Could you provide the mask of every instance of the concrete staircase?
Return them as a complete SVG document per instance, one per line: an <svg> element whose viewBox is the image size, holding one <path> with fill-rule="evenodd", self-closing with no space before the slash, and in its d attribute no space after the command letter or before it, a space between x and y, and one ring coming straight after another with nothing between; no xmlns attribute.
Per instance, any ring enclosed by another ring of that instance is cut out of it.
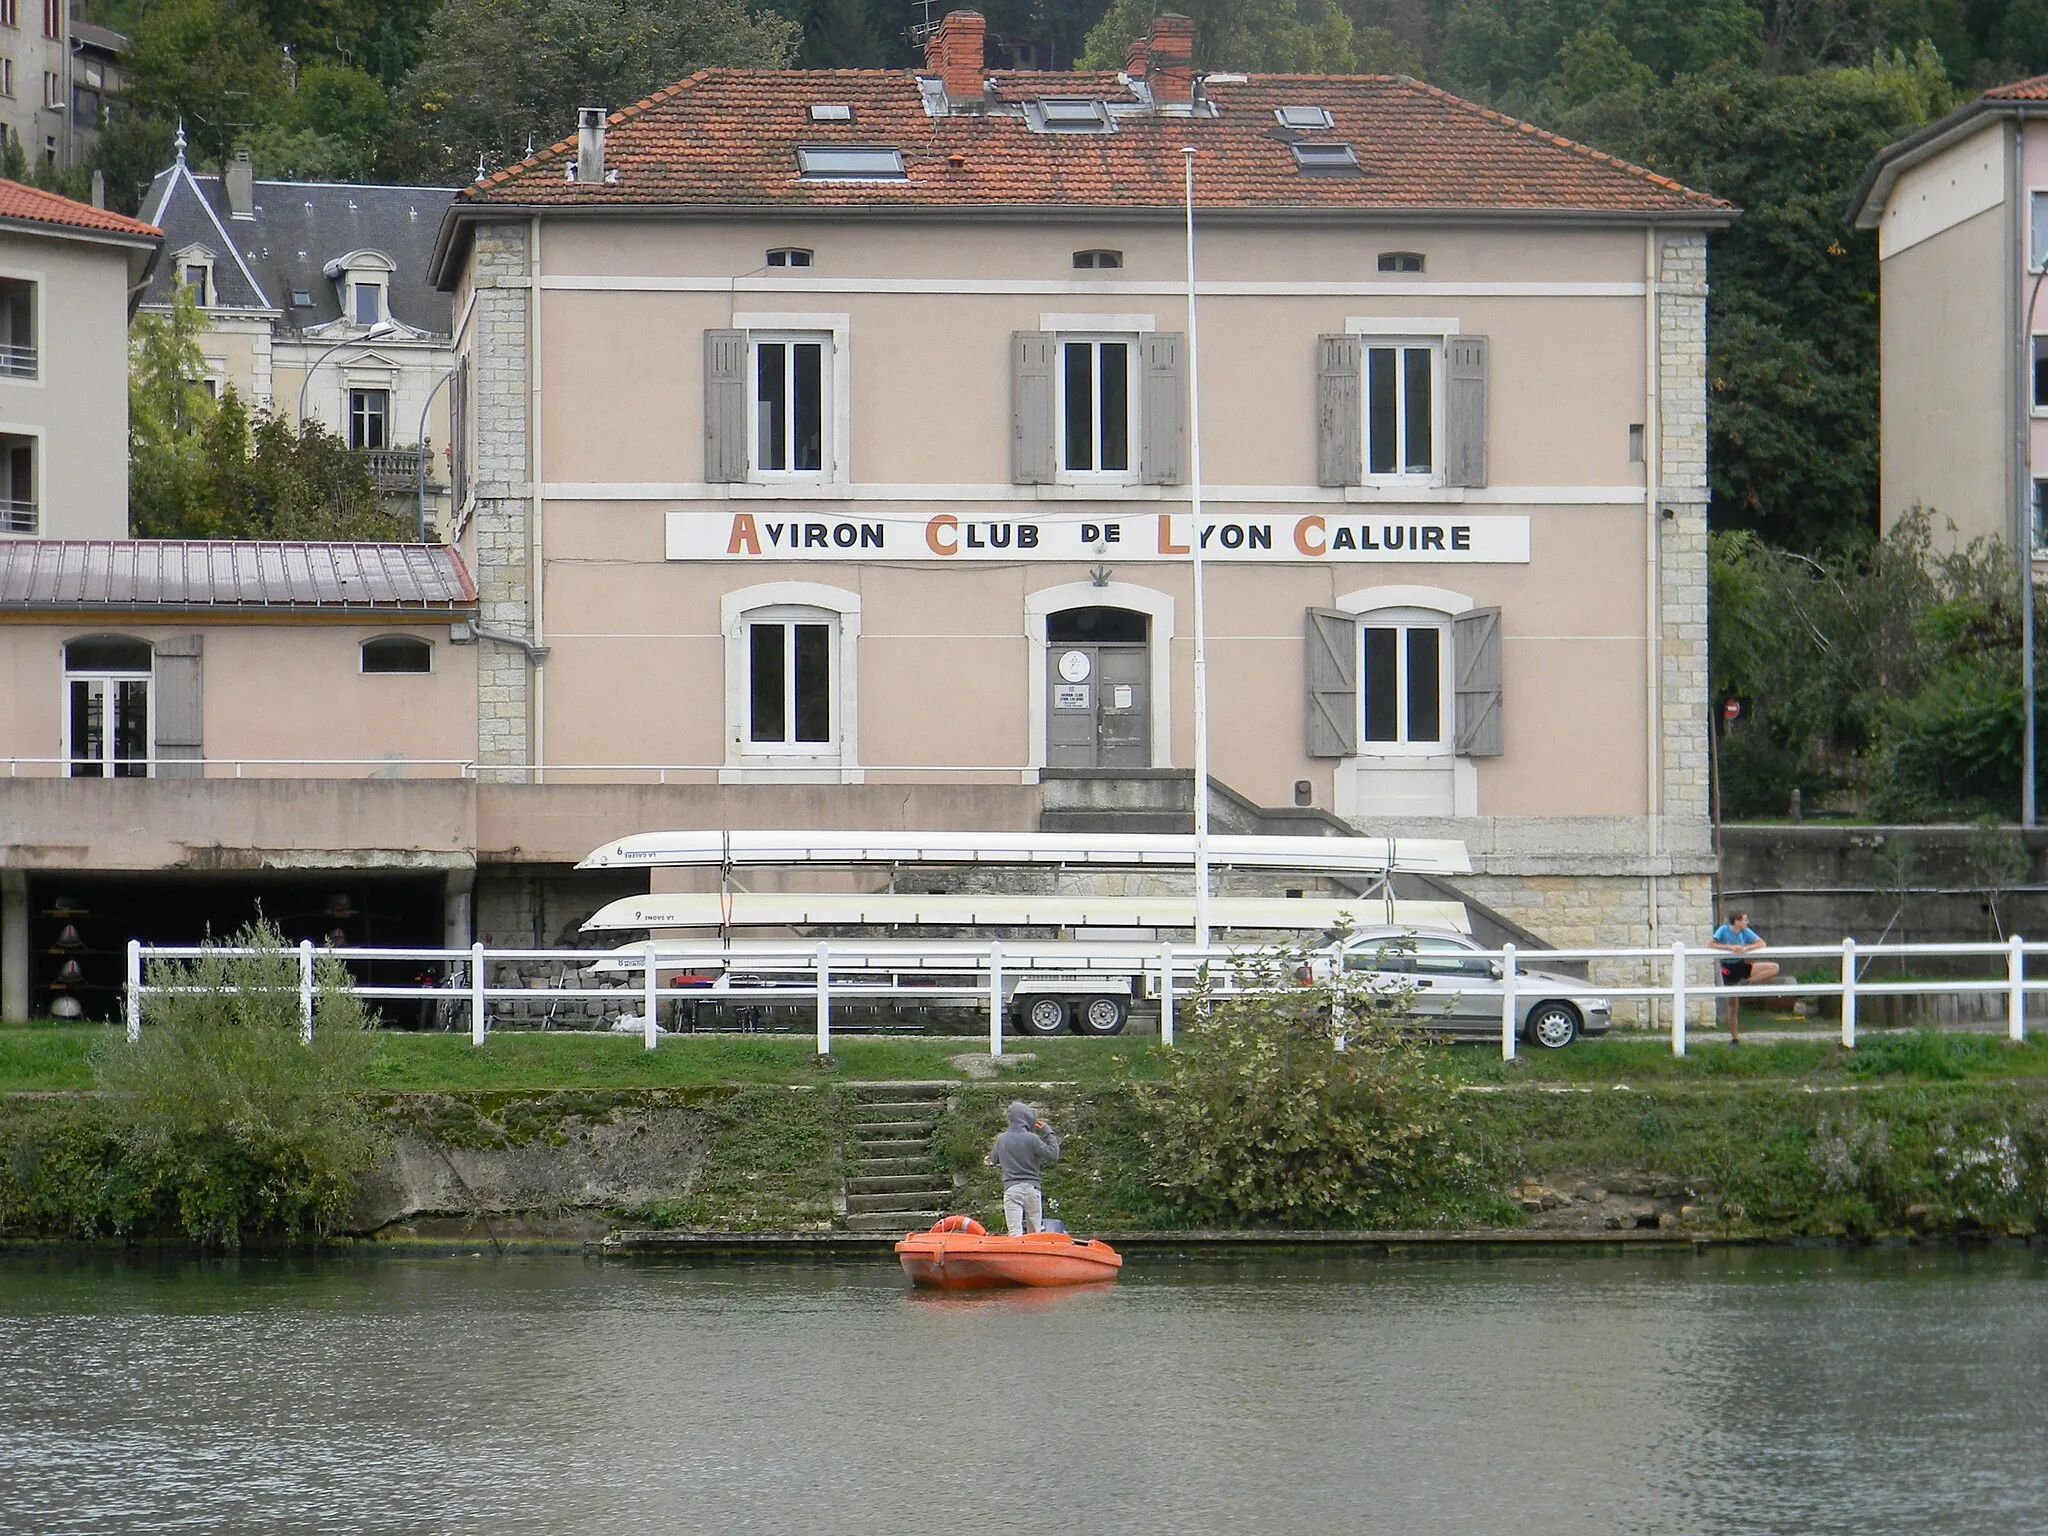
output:
<svg viewBox="0 0 2048 1536"><path fill-rule="evenodd" d="M902 1083L854 1089L852 1140L845 1184L845 1230L856 1232L902 1233L928 1226L945 1213L953 1191L950 1177L933 1168L931 1143L950 1085L941 1083Z"/></svg>

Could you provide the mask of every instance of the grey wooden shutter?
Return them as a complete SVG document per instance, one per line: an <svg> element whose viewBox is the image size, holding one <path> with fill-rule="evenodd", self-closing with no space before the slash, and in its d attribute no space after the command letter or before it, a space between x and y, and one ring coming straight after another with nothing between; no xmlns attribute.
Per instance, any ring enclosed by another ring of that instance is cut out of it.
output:
<svg viewBox="0 0 2048 1536"><path fill-rule="evenodd" d="M1362 345L1359 337L1348 335L1323 335L1318 340L1317 463L1319 486L1335 487L1359 484L1362 479Z"/></svg>
<svg viewBox="0 0 2048 1536"><path fill-rule="evenodd" d="M1502 756L1504 749L1502 710L1501 609L1493 607L1469 611L1453 618L1455 690L1455 752L1470 757Z"/></svg>
<svg viewBox="0 0 2048 1536"><path fill-rule="evenodd" d="M748 474L747 425L746 335L743 331L721 329L704 332L705 358L705 481L720 483L744 481Z"/></svg>
<svg viewBox="0 0 2048 1536"><path fill-rule="evenodd" d="M1141 388L1142 430L1140 469L1143 484L1178 485L1186 479L1187 351L1184 333L1152 333L1139 338L1143 367Z"/></svg>
<svg viewBox="0 0 2048 1536"><path fill-rule="evenodd" d="M1056 478L1054 403L1054 361L1057 341L1053 333L1021 331L1013 334L1013 481L1019 484L1051 484Z"/></svg>
<svg viewBox="0 0 2048 1536"><path fill-rule="evenodd" d="M1481 487L1487 484L1486 435L1486 407L1488 360L1488 338L1481 336L1453 336L1446 344L1445 433L1445 485L1463 487Z"/></svg>
<svg viewBox="0 0 2048 1536"><path fill-rule="evenodd" d="M1305 613L1307 622L1305 648L1307 751L1312 758L1342 758L1357 752L1358 720L1358 628L1355 616L1341 611L1311 608Z"/></svg>
<svg viewBox="0 0 2048 1536"><path fill-rule="evenodd" d="M153 672L154 755L157 761L156 776L166 778L203 778L202 636L195 634L162 640L155 644Z"/></svg>

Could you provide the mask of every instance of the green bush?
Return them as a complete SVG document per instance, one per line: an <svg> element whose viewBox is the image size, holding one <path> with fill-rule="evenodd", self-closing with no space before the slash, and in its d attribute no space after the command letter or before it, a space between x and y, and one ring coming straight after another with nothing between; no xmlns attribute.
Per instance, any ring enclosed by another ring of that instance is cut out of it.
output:
<svg viewBox="0 0 2048 1536"><path fill-rule="evenodd" d="M1264 959L1248 989L1198 997L1163 1081L1136 1086L1154 1185L1197 1223L1295 1227L1439 1224L1458 1202L1493 1184L1466 1143L1444 1061L1400 1022L1408 991L1362 974L1341 974L1322 986L1288 984L1302 956L1278 951Z"/></svg>
<svg viewBox="0 0 2048 1536"><path fill-rule="evenodd" d="M354 1199L357 1182L380 1159L387 1144L374 1116L353 1094L371 1048L371 1021L349 990L346 968L329 956L318 959L311 1044L301 1039L300 964L275 926L257 922L190 963L157 963L150 968L139 1042L110 1044L96 1061L101 1113L135 1194L120 1225L175 1231L201 1242L229 1247L256 1236L291 1238L329 1233ZM235 947L279 952L251 955L224 954Z"/></svg>

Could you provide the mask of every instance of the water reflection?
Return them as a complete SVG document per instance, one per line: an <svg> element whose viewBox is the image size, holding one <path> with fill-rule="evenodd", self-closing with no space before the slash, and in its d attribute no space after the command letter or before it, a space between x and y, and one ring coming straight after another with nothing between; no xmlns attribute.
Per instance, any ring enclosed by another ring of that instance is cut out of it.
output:
<svg viewBox="0 0 2048 1536"><path fill-rule="evenodd" d="M10 1260L0 1272L0 1531L133 1529L819 1531L1407 1532L2025 1530L2048 1494L2038 1403L2048 1368L2048 1263L2037 1251L1360 1259L1323 1254L1209 1261L1134 1256L1118 1286L1018 1296L917 1297L890 1263L630 1265L572 1257L132 1264Z"/></svg>

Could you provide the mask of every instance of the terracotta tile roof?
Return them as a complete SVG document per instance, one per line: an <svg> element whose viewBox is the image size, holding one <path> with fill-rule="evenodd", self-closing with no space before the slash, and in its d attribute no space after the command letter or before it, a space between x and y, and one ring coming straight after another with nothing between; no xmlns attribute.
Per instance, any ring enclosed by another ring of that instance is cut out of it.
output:
<svg viewBox="0 0 2048 1536"><path fill-rule="evenodd" d="M2034 77L1995 87L1984 92L1984 98L1989 100L2048 101L2048 74Z"/></svg>
<svg viewBox="0 0 2048 1536"><path fill-rule="evenodd" d="M904 71L701 72L609 118L605 163L617 181L599 186L566 180L576 143L567 139L463 191L456 207L497 204L833 207L1172 206L1182 199L1182 146L1197 146L1197 202L1210 207L1494 210L1728 216L1730 204L1404 76L1260 76L1211 78L1206 88L1215 116L1155 111L1113 72L993 73L990 110L928 116L916 74ZM888 145L903 152L906 178L858 182L801 179L795 154L800 144ZM1116 113L1114 133L1034 133L1018 107L1039 96L1086 96L1108 102ZM1359 174L1309 174L1298 168L1288 139L1352 144ZM1279 126L1273 109L1290 103L1323 106L1334 116L1333 127L1296 134ZM813 123L808 108L823 101L849 104L852 122Z"/></svg>
<svg viewBox="0 0 2048 1536"><path fill-rule="evenodd" d="M0 180L0 220L11 220L66 227L104 233L158 239L162 231L142 221L13 181Z"/></svg>
<svg viewBox="0 0 2048 1536"><path fill-rule="evenodd" d="M166 609L187 612L238 610L395 611L444 612L474 608L477 590L457 550L447 546L284 541L120 540L0 540L0 610L89 609Z"/></svg>

